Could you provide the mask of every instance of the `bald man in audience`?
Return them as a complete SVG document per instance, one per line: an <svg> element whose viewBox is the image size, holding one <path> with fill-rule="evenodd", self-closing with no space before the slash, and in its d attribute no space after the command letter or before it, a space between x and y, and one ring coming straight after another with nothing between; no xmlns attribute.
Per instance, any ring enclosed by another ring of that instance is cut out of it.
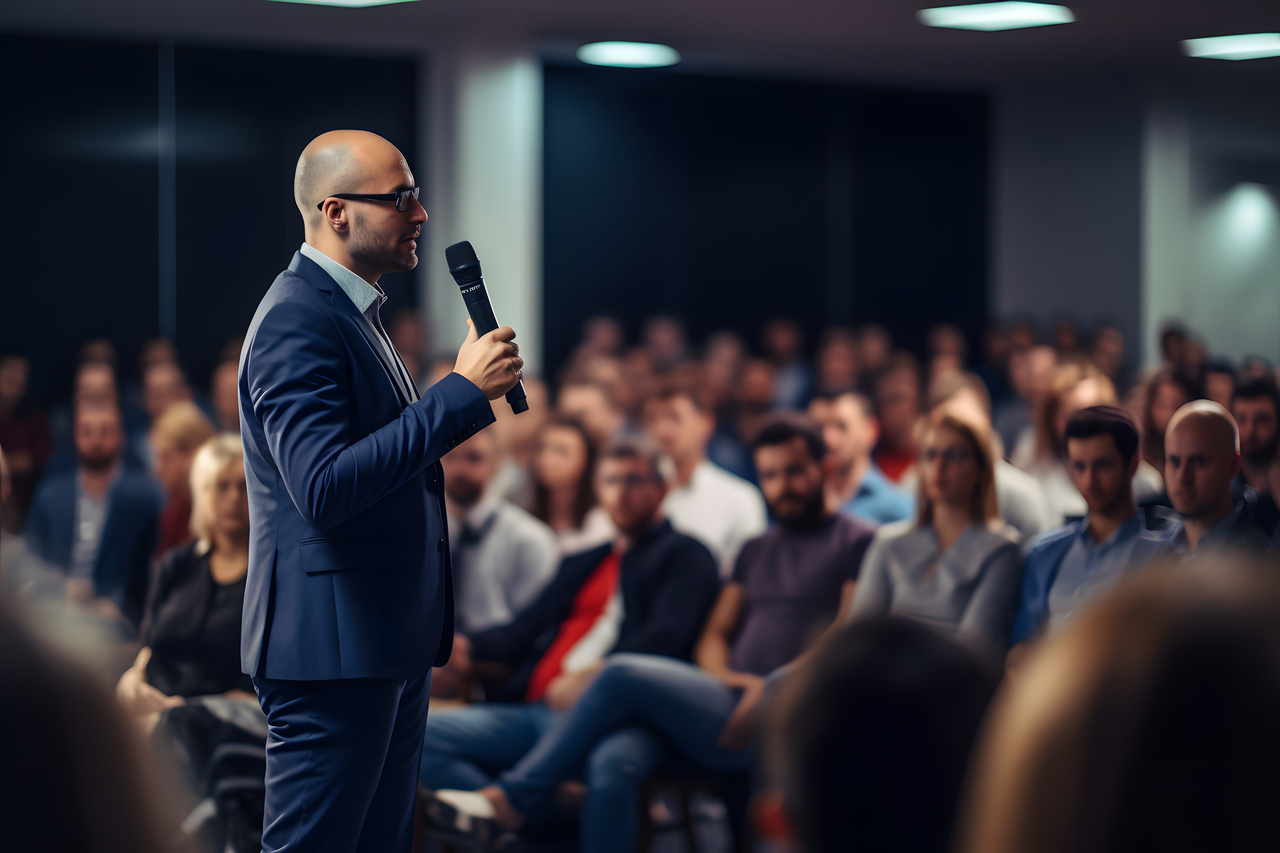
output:
<svg viewBox="0 0 1280 853"><path fill-rule="evenodd" d="M1198 400L1180 407L1168 424L1165 442L1166 460L1165 479L1171 501L1182 520L1173 540L1174 550L1190 559L1199 559L1204 552L1227 549L1264 552L1270 544L1267 536L1241 504L1233 503L1231 485L1241 466L1239 430L1233 416L1222 405L1206 400Z"/></svg>

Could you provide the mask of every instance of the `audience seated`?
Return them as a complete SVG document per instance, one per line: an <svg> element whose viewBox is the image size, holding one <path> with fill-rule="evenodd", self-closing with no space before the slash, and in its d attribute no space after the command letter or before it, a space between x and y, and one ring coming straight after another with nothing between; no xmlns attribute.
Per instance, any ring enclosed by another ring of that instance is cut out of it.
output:
<svg viewBox="0 0 1280 853"><path fill-rule="evenodd" d="M1039 483L1033 477L1005 460L997 436L992 435L995 463L994 475L997 498L997 511L1001 520L1016 530L1023 541L1050 528L1049 510ZM981 380L975 375L953 371L944 373L932 379L928 391L928 401L930 412L944 406L953 410L958 407L964 408L970 418L990 426L990 399ZM901 486L917 489L914 474L905 475Z"/></svg>
<svg viewBox="0 0 1280 853"><path fill-rule="evenodd" d="M612 655L581 696L563 724L550 729L516 765L476 793L454 790L435 792L435 818L455 824L493 821L508 830L545 811L557 789L585 759L592 772L611 767L610 778L630 779L630 786L616 785L607 799L589 782L588 807L583 819L583 850L592 853L634 850L639 806L638 783L659 765L666 744L699 767L716 772L747 769L753 753L745 748L752 739L767 678L773 680L837 619L841 605L849 602L873 528L863 522L826 508L822 463L826 448L815 424L794 414L769 420L753 443L753 456L777 526L744 547L702 633L695 656L696 666L667 657L636 654ZM638 741L631 753L600 752L621 737ZM663 740L656 741L650 731L660 731Z"/></svg>
<svg viewBox="0 0 1280 853"><path fill-rule="evenodd" d="M1117 853L1275 850L1275 805L1280 793L1280 597L1273 574L1240 570L1221 559L1199 570L1151 571L1132 578L1030 656L1025 667L996 698L975 753L971 785L956 848L961 853Z"/></svg>
<svg viewBox="0 0 1280 853"><path fill-rule="evenodd" d="M877 533L867 553L850 613L854 620L888 614L909 616L946 631L971 636L1003 649L1016 606L1021 574L1016 532L999 520L996 510L993 445L986 426L961 409L949 410L944 407L932 413L920 433L918 520L883 526Z"/></svg>
<svg viewBox="0 0 1280 853"><path fill-rule="evenodd" d="M1280 483L1280 393L1274 380L1268 379L1252 380L1240 386L1231 397L1231 411L1239 427L1241 446L1241 470L1233 482L1233 500L1246 500L1248 509L1258 523L1268 532L1274 532L1280 519L1280 510L1274 485Z"/></svg>
<svg viewBox="0 0 1280 853"><path fill-rule="evenodd" d="M1107 591L1128 573L1142 568L1168 549L1172 531L1161 517L1149 517L1134 504L1131 481L1138 467L1139 433L1131 417L1121 408L1100 405L1076 412L1068 419L1065 430L1069 475L1090 509L1085 518L1035 538L1025 558L1021 600L1009 641L1011 667L1023 653L1023 646L1043 631L1059 631L1082 607Z"/></svg>
<svg viewBox="0 0 1280 853"><path fill-rule="evenodd" d="M192 460L200 447L217 433L215 427L192 402L179 402L171 405L153 422L150 433L150 444L153 450L153 469L155 477L165 494L165 505L161 515L157 555L162 555L170 550L191 540L190 522L192 510L192 499L190 485Z"/></svg>
<svg viewBox="0 0 1280 853"><path fill-rule="evenodd" d="M539 378L525 372L522 381L530 409L518 415L507 406L493 407L496 418L494 429L502 452L498 469L490 488L505 499L527 509L532 506L534 485L531 475L532 459L538 444L538 437L550 414L546 384Z"/></svg>
<svg viewBox="0 0 1280 853"><path fill-rule="evenodd" d="M1200 562L1205 551L1240 550L1261 553L1270 547L1269 534L1263 530L1242 501L1236 504L1232 497L1232 482L1241 470L1240 435L1235 420L1225 408L1206 400L1198 400L1181 407L1170 420L1165 442L1167 483L1171 501L1180 518L1173 540L1174 550L1190 561Z"/></svg>
<svg viewBox="0 0 1280 853"><path fill-rule="evenodd" d="M155 448L150 444L150 428L171 405L181 402L191 402L195 399L180 367L171 355L166 358L161 355L168 350L160 347L154 360L146 365L142 374L141 403L147 419L146 426L137 428L130 437L131 448L136 457L150 465L154 463Z"/></svg>
<svg viewBox="0 0 1280 853"><path fill-rule="evenodd" d="M816 375L814 381L814 392L821 395L830 396L857 389L860 373L857 340L847 328L836 327L827 329L823 334L815 359Z"/></svg>
<svg viewBox="0 0 1280 853"><path fill-rule="evenodd" d="M768 522L764 501L756 487L718 467L706 458L706 449L715 427L714 417L698 388L669 384L659 388L644 405L644 428L646 433L674 463L674 475L662 510L676 530L696 538L710 549L727 576L744 542L762 533Z"/></svg>
<svg viewBox="0 0 1280 853"><path fill-rule="evenodd" d="M919 368L914 358L901 353L894 356L890 363L875 379L874 398L875 410L879 416L881 428L880 436L872 457L880 469L891 482L898 483L916 461L915 431L920 414L921 381Z"/></svg>
<svg viewBox="0 0 1280 853"><path fill-rule="evenodd" d="M780 688L767 722L769 786L757 799L757 823L765 836L796 853L842 853L865 850L880 853L944 853L948 851L972 747L1000 674L996 664L916 622L891 618L858 621L832 633Z"/></svg>
<svg viewBox="0 0 1280 853"><path fill-rule="evenodd" d="M48 421L42 411L29 407L26 403L31 362L25 357L14 353L0 353L0 445L6 449L10 471L12 493L0 516L0 525L13 533L21 530L36 485L52 450Z"/></svg>
<svg viewBox="0 0 1280 853"><path fill-rule="evenodd" d="M121 406L114 366L105 360L81 361L76 370L71 400L55 406L50 415L50 428L54 451L45 472L73 467L75 463L74 438L74 411L80 407ZM129 425L125 416L126 431Z"/></svg>
<svg viewBox="0 0 1280 853"><path fill-rule="evenodd" d="M563 559L551 585L509 624L476 633L456 645L454 668L468 665L458 661L457 648L474 661L505 663L516 672L498 695L519 701L475 705L450 713L433 713L428 718L420 779L430 789L481 789L522 759L550 729L562 727L564 717L608 657L627 651L687 660L719 589L717 567L711 553L698 541L676 532L660 511L671 473L660 451L644 438L617 440L601 454L594 477L600 501L619 531L615 542ZM608 800L618 788L634 784L608 775L609 755L634 754L646 746L625 733L597 747L603 758L588 761L588 812L594 796Z"/></svg>
<svg viewBox="0 0 1280 853"><path fill-rule="evenodd" d="M555 533L545 524L491 489L501 458L496 434L485 429L442 457L454 584L455 612L459 632L469 634L511 622L515 615L529 606L551 580L560 557Z"/></svg>
<svg viewBox="0 0 1280 853"><path fill-rule="evenodd" d="M151 561L158 538L159 517L163 498L157 486L146 474L123 464L124 436L119 409L115 405L90 407L82 404L75 412L75 443L78 465L71 470L47 474L37 488L24 532L27 549L64 575L66 597L131 636L140 620L147 591Z"/></svg>
<svg viewBox="0 0 1280 853"><path fill-rule="evenodd" d="M827 504L832 511L840 510L875 524L889 523L909 519L915 510L911 497L893 486L874 463L870 455L879 438L879 423L869 399L857 392L850 391L832 396L817 395L809 402L809 415L820 425L827 450L824 462Z"/></svg>
<svg viewBox="0 0 1280 853"><path fill-rule="evenodd" d="M1229 360L1219 358L1209 360L1205 365L1203 378L1204 392L1204 397L1225 407L1230 408L1235 395L1237 383L1235 368Z"/></svg>
<svg viewBox="0 0 1280 853"><path fill-rule="evenodd" d="M596 452L590 436L579 422L565 416L552 415L538 433L531 462L533 489L532 514L549 525L556 534L561 554L567 555L594 548L614 538L615 531L607 513L597 505L593 482Z"/></svg>

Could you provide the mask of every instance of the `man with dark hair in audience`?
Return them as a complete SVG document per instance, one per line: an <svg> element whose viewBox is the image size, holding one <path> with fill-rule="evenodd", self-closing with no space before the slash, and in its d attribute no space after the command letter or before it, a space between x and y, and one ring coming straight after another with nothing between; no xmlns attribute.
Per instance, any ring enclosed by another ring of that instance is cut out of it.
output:
<svg viewBox="0 0 1280 853"><path fill-rule="evenodd" d="M563 559L554 579L536 600L510 623L476 633L449 666L465 670L466 659L506 665L516 673L492 696L509 702L473 705L452 713L431 714L427 723L420 778L428 788L479 789L491 784L496 775L518 763L575 703L608 656L628 651L687 660L720 586L714 557L700 542L676 532L660 510L670 477L669 464L658 448L644 438L618 439L603 452L596 466L595 485L600 502L619 532L615 541ZM628 756L646 756L652 738L644 732L622 732L598 745L599 754L588 761L586 810L591 815L598 799L607 801L632 784L609 774L621 759L617 773L630 774Z"/></svg>
<svg viewBox="0 0 1280 853"><path fill-rule="evenodd" d="M678 531L695 537L712 551L726 575L744 542L764 532L768 522L764 502L757 487L711 463L706 456L707 446L715 430L715 417L699 388L687 383L668 382L644 403L643 416L645 432L674 463L674 477L663 505L663 512Z"/></svg>
<svg viewBox="0 0 1280 853"><path fill-rule="evenodd" d="M558 540L550 527L490 488L502 461L497 437L494 430L483 430L441 458L449 526L458 631L467 635L508 623L533 602L553 577L559 560Z"/></svg>
<svg viewBox="0 0 1280 853"><path fill-rule="evenodd" d="M695 654L696 666L667 658L635 654L612 656L562 725L549 732L515 767L478 791L437 791L435 815L447 821L460 815L514 829L527 816L539 815L558 784L570 777L585 758L596 768L608 757L615 766L613 777L630 780L632 786L605 800L602 796L584 815L583 853L625 853L636 846L640 782L657 767L671 745L699 767L716 772L746 769L753 753L745 748L753 736L767 677L792 663L830 626L850 600L874 527L826 507L822 461L827 450L815 423L794 413L772 416L753 441L753 455L769 505L778 524L744 547L704 629ZM601 755L602 745L631 731L648 749L628 755ZM659 742L650 732L655 729L666 739Z"/></svg>
<svg viewBox="0 0 1280 853"><path fill-rule="evenodd" d="M886 477L894 483L900 482L903 476L916 462L915 428L920 415L921 398L920 369L914 358L904 353L897 353L888 365L875 379L874 404L880 419L881 433L872 457Z"/></svg>
<svg viewBox="0 0 1280 853"><path fill-rule="evenodd" d="M840 510L875 524L892 523L910 518L914 510L914 503L910 496L894 487L880 471L871 458L871 452L879 437L880 427L870 400L858 392L846 392L833 395L817 395L809 402L809 414L820 427L827 451L824 462L827 503L832 511Z"/></svg>
<svg viewBox="0 0 1280 853"><path fill-rule="evenodd" d="M1131 483L1138 466L1139 431L1131 416L1120 407L1098 406L1078 411L1069 418L1065 429L1068 472L1090 509L1087 516L1034 539L1025 558L1021 599L1009 640L1011 663L1021 656L1025 644L1035 639L1043 630L1055 630L1083 606L1113 586L1129 572L1140 569L1167 549L1173 530L1162 519L1150 518L1135 505Z"/></svg>
<svg viewBox="0 0 1280 853"><path fill-rule="evenodd" d="M1270 546L1269 538L1247 510L1243 501L1236 504L1232 496L1232 482L1240 470L1240 434L1233 416L1221 405L1205 400L1196 400L1181 407L1169 422L1165 442L1166 460L1165 481L1173 507L1181 518L1181 524L1175 527L1173 549L1191 561L1206 551L1239 550L1262 553Z"/></svg>
<svg viewBox="0 0 1280 853"><path fill-rule="evenodd" d="M1268 533L1274 532L1280 519L1280 510L1270 486L1280 462L1277 457L1280 450L1280 388L1269 378L1251 380L1241 385L1232 395L1231 410L1238 425L1240 435L1241 471L1233 481L1233 500L1245 500L1247 508L1257 522Z"/></svg>
<svg viewBox="0 0 1280 853"><path fill-rule="evenodd" d="M84 605L128 636L136 632L146 595L152 556L156 545L163 494L146 474L123 465L124 435L118 406L78 406L75 415L75 445L79 464L75 469L47 475L38 486L24 532L28 550L66 575L66 598Z"/></svg>
<svg viewBox="0 0 1280 853"><path fill-rule="evenodd" d="M1230 361L1224 358L1212 358L1205 362L1203 378L1204 397L1227 408L1231 408L1237 384L1236 372Z"/></svg>
<svg viewBox="0 0 1280 853"><path fill-rule="evenodd" d="M53 442L54 454L50 459L48 470L59 470L74 466L74 413L80 406L122 406L119 397L115 368L110 362L102 360L88 360L80 363L76 369L71 400L60 404L53 409L50 418L50 431Z"/></svg>

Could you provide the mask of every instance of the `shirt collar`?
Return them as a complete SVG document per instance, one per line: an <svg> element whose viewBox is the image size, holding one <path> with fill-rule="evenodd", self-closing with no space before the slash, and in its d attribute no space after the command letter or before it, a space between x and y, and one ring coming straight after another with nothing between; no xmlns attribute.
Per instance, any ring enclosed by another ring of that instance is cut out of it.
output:
<svg viewBox="0 0 1280 853"><path fill-rule="evenodd" d="M1133 516L1116 529L1110 537L1102 542L1095 543L1089 533L1091 519L1087 516L1081 523L1080 529L1077 535L1082 545L1089 549L1100 552L1110 549L1135 536L1146 526L1143 511L1140 507Z"/></svg>
<svg viewBox="0 0 1280 853"><path fill-rule="evenodd" d="M385 293L377 285L372 285L350 270L304 241L300 249L301 253L321 267L340 287L361 314L365 314L375 301L379 307L386 299Z"/></svg>
<svg viewBox="0 0 1280 853"><path fill-rule="evenodd" d="M502 496L498 490L486 490L486 493L477 503L461 520L464 525L476 530L486 529L496 515L502 500Z"/></svg>

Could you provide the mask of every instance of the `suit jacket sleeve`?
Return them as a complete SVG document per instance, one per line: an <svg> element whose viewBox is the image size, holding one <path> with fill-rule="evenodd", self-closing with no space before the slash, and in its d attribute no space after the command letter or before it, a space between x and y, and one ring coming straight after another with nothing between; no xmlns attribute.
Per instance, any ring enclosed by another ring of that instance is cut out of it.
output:
<svg viewBox="0 0 1280 853"><path fill-rule="evenodd" d="M659 573L658 586L651 608L651 616L641 628L619 642L612 652L629 652L660 655L681 659L689 659L719 590L719 573L716 560L705 546L693 540L687 540L667 554Z"/></svg>
<svg viewBox="0 0 1280 853"><path fill-rule="evenodd" d="M342 369L348 358L333 322L314 307L294 300L276 304L263 318L248 353L245 367L250 401L292 501L307 522L325 530L354 517L417 476L459 442L495 420L487 399L474 384L458 374L447 375L387 425L365 436L351 435L349 375Z"/></svg>

